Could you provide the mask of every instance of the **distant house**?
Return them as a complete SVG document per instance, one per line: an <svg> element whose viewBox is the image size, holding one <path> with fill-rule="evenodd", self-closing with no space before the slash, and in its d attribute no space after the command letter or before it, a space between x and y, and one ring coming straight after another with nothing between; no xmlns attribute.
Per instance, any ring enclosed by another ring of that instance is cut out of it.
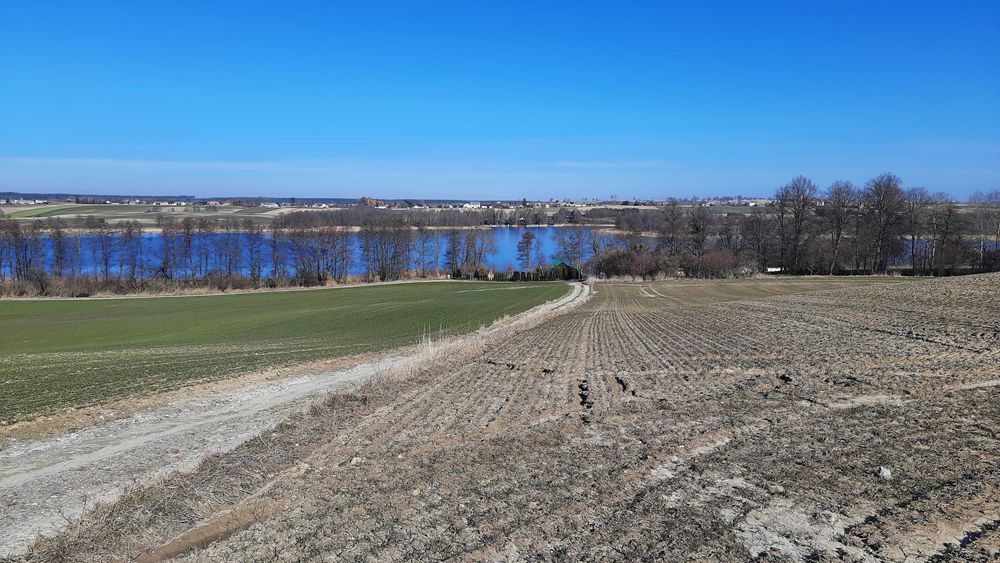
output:
<svg viewBox="0 0 1000 563"><path fill-rule="evenodd" d="M550 279L561 280L581 279L580 271L562 260L552 263L549 270Z"/></svg>
<svg viewBox="0 0 1000 563"><path fill-rule="evenodd" d="M782 268L780 267L767 267L766 269L766 273L778 273L782 272Z"/></svg>

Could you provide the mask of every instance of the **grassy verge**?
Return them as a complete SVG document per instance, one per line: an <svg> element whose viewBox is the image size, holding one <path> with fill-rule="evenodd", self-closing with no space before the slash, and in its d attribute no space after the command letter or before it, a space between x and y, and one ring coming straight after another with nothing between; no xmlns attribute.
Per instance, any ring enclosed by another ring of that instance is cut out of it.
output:
<svg viewBox="0 0 1000 563"><path fill-rule="evenodd" d="M119 399L173 389L192 382L214 380L254 370L384 350L417 342L425 333L433 336L466 332L565 294L569 288L564 284L502 284L447 282L402 284L341 289L213 296L98 300L0 301L0 421L25 420L66 408L89 406Z"/></svg>

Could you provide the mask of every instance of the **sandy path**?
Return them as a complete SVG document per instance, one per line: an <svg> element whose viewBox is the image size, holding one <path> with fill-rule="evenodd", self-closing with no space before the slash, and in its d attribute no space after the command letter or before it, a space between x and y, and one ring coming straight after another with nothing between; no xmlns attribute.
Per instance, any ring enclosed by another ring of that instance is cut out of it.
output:
<svg viewBox="0 0 1000 563"><path fill-rule="evenodd" d="M209 454L230 450L306 408L323 394L346 387L382 370L390 370L418 358L420 351L387 357L342 370L249 384L235 389L213 390L192 389L195 395L176 400L165 406L55 437L14 442L0 452L0 556L23 552L36 535L54 532L69 520L80 516L89 505L116 498L129 484L154 480L174 471L191 469ZM572 291L562 297L480 331L484 335L518 326L590 296L589 286L574 282Z"/></svg>
<svg viewBox="0 0 1000 563"><path fill-rule="evenodd" d="M130 417L52 438L15 443L0 453L0 553L23 551L35 534L50 532L81 513L88 504L113 498L132 482L151 480L175 470L191 469L208 454L228 450L272 427L310 403L311 399L408 360L409 356L396 356L356 366L347 370L297 377L235 390L198 395L176 401L162 408L138 413Z"/></svg>

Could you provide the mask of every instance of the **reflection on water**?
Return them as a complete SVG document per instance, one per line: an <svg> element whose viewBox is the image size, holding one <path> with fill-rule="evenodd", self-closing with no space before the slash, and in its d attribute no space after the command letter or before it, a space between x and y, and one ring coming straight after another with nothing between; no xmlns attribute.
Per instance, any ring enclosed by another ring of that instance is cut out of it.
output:
<svg viewBox="0 0 1000 563"><path fill-rule="evenodd" d="M532 232L538 241L545 261L561 260L559 239L572 227L533 227L498 227L489 229L494 245L484 261L492 268L502 270L508 267L519 269L517 246L525 232ZM79 274L90 274L101 268L94 265L103 262L103 254L96 234L67 234L64 240L66 260L65 272L75 272ZM239 240L243 258L241 267L244 274L249 274L249 258L246 244L248 235L242 234L209 233L205 234L195 234L192 239L192 256L208 256L210 269L214 269L221 253L216 251L224 241L235 237ZM162 258L163 236L158 233L147 233L142 236L139 254L145 271L154 268ZM432 230L430 236L439 238L439 244L428 245L439 249L438 266L443 269L446 265L446 252L449 237L455 232L462 237L469 231ZM352 256L349 273L353 275L365 274L365 265L361 257L361 250L358 233L350 233ZM108 249L113 270L117 273L121 248L121 238L115 234ZM51 270L53 263L53 246L50 239L44 239L43 248L47 270ZM270 256L271 237L266 237L264 254L266 258ZM265 260L264 275L269 275L272 270L269 260ZM289 243L284 240L285 256L291 256ZM598 236L587 227L577 227L586 233ZM584 249L584 259L589 257L589 249ZM429 251L429 259L433 265L433 251Z"/></svg>

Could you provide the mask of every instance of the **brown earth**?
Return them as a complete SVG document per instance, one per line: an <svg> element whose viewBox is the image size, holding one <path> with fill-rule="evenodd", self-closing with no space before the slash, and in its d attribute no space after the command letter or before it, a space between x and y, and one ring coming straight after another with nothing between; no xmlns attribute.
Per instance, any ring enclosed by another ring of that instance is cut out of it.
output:
<svg viewBox="0 0 1000 563"><path fill-rule="evenodd" d="M693 283L599 284L590 302L530 329L486 339L446 355L417 372L330 397L322 406L226 454L212 457L192 473L176 474L156 485L135 488L116 503L100 506L56 536L37 542L26 560L92 560L185 558L193 560L407 560L992 561L1000 555L1000 275L983 276L894 283L856 282L829 289L813 280L752 281L706 286L714 297L704 300Z"/></svg>

